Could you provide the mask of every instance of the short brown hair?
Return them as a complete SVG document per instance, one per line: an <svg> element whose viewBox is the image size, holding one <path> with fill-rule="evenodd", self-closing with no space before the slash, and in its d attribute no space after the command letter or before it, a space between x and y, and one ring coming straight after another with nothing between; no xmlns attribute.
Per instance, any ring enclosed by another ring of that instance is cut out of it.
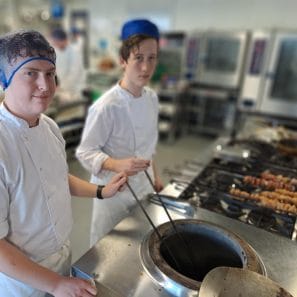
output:
<svg viewBox="0 0 297 297"><path fill-rule="evenodd" d="M138 48L139 48L139 44L143 41L149 39L154 39L158 42L159 41L154 38L153 38L150 36L142 34L138 34L130 37L124 41L123 42L120 48L120 57L125 61L127 61L133 49Z"/></svg>

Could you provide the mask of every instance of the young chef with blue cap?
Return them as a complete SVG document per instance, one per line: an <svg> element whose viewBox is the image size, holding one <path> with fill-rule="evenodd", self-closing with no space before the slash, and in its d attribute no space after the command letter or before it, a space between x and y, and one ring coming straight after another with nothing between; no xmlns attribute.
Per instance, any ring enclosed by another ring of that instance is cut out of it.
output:
<svg viewBox="0 0 297 297"><path fill-rule="evenodd" d="M155 24L145 19L137 19L126 22L123 27L121 36L122 42L120 50L120 62L124 72L121 80L90 107L83 133L81 142L76 151L76 156L87 170L92 173L91 181L97 183L103 183L107 180L116 172L124 171L130 176L129 183L139 198L143 198L153 190L144 172L146 169L154 182L155 191L161 191L162 184L153 164L153 158L158 138L158 96L153 90L146 86L152 77L157 63L159 32ZM117 193L113 199L94 202L91 229L91 245L112 229L119 221L125 217L136 203L128 188L123 192Z"/></svg>
<svg viewBox="0 0 297 297"><path fill-rule="evenodd" d="M0 107L0 133L1 137L0 146L0 297L35 297L48 296L45 292L57 297L74 296L94 296L97 289L85 280L70 277L71 254L68 240L72 226L71 195L86 197L108 198L114 195L126 181L126 176L123 172L115 175L107 186L103 187L88 183L68 173L68 167L66 161L65 142L59 129L54 121L43 114L52 100L55 90L55 62L56 56L54 50L41 34L35 31L20 31L0 37L0 83L5 93L5 97Z"/></svg>

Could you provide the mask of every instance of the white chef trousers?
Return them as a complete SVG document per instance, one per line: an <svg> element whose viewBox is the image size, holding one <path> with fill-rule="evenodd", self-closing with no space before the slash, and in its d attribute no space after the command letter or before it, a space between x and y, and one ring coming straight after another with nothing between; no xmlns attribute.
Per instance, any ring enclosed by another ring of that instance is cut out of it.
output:
<svg viewBox="0 0 297 297"><path fill-rule="evenodd" d="M0 296L3 297L47 297L51 296L51 295L36 289L26 284L12 278L0 272ZM38 263L42 266L46 267L62 275L70 276L71 262L71 254L70 243L68 240L61 248L59 251L49 256L48 258L44 259Z"/></svg>

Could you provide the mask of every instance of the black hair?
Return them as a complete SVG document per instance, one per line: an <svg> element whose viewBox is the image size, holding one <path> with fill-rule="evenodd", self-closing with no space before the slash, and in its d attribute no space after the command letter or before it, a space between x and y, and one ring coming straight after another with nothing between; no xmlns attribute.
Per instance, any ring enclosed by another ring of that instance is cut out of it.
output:
<svg viewBox="0 0 297 297"><path fill-rule="evenodd" d="M43 58L47 58L51 60L55 63L56 57L55 51L54 49L40 32L32 30L22 30L20 31L14 32L0 37L0 69L5 70L8 65L12 65L19 57L31 57L38 56Z"/></svg>
<svg viewBox="0 0 297 297"><path fill-rule="evenodd" d="M66 40L67 38L67 34L65 30L60 27L57 27L52 30L50 34L53 39L60 40Z"/></svg>

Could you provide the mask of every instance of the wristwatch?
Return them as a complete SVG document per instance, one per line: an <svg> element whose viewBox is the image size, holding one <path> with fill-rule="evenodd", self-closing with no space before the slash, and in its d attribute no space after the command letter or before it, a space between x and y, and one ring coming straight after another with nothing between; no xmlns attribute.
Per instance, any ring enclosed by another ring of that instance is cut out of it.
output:
<svg viewBox="0 0 297 297"><path fill-rule="evenodd" d="M99 185L97 186L96 197L99 199L104 199L102 195L102 191L104 187L103 185Z"/></svg>

